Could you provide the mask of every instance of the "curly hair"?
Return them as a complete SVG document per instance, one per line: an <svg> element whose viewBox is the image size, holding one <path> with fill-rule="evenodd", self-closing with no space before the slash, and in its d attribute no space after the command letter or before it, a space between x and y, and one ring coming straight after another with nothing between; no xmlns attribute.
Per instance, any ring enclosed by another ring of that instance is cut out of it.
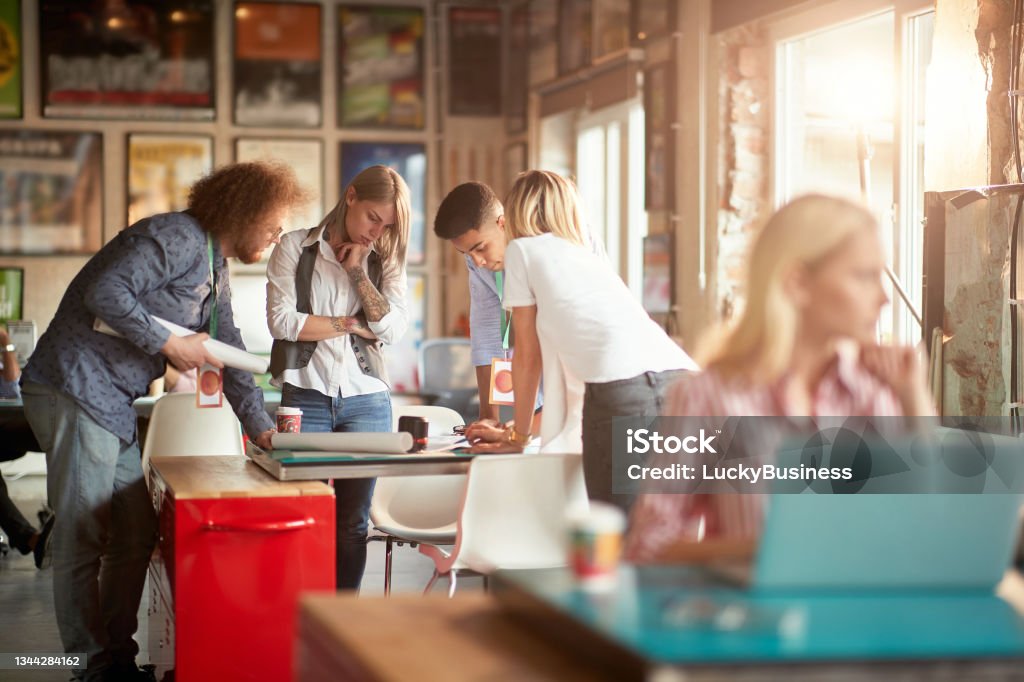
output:
<svg viewBox="0 0 1024 682"><path fill-rule="evenodd" d="M281 162L257 161L231 164L222 167L197 181L191 188L188 200L188 212L194 216L208 233L216 237L236 240L243 237L265 215L276 208L285 207L292 208L311 201L311 193L299 183L293 170Z"/></svg>

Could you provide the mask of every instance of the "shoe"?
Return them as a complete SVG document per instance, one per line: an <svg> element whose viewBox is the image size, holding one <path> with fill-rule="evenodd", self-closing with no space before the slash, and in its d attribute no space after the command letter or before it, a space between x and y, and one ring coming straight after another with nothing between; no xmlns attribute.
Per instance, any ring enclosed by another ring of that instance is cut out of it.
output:
<svg viewBox="0 0 1024 682"><path fill-rule="evenodd" d="M55 518L52 514L44 524L33 550L35 566L39 569L43 569L49 567L52 562L52 557L50 553L50 545Z"/></svg>
<svg viewBox="0 0 1024 682"><path fill-rule="evenodd" d="M54 516L54 511L48 505L43 505L37 512L37 517L39 521L40 527L44 526L50 518Z"/></svg>

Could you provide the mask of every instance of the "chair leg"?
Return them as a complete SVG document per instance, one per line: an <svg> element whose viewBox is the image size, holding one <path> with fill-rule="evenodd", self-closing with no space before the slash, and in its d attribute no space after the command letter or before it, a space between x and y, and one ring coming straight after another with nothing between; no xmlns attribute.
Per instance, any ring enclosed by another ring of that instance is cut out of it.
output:
<svg viewBox="0 0 1024 682"><path fill-rule="evenodd" d="M438 572L435 567L434 572L423 593L424 595L428 595L436 582L440 576Z"/></svg>
<svg viewBox="0 0 1024 682"><path fill-rule="evenodd" d="M384 592L385 596L389 596L391 591L392 561L393 538L389 535L386 539L385 558L385 577Z"/></svg>
<svg viewBox="0 0 1024 682"><path fill-rule="evenodd" d="M448 597L449 599L453 597L457 587L457 571L453 568L449 573L449 582Z"/></svg>

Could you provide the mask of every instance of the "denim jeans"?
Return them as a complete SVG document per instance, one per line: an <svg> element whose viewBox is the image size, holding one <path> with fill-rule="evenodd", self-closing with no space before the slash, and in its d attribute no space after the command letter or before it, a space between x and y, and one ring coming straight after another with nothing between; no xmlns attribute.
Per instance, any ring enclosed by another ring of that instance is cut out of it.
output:
<svg viewBox="0 0 1024 682"><path fill-rule="evenodd" d="M125 443L97 423L68 395L41 384L26 383L22 389L25 413L47 460L47 494L57 517L52 531L53 582L56 617L65 652L89 654L85 680L98 679L114 667L134 668L138 646L132 637L137 629L137 615L149 560L156 542L157 521L142 474L138 442Z"/></svg>
<svg viewBox="0 0 1024 682"><path fill-rule="evenodd" d="M584 475L589 499L613 504L628 513L635 499L635 495L613 494L613 445L612 426L614 417L658 416L661 412L666 388L685 374L687 370L670 370L661 372L649 372L627 379L604 383L588 383L585 388L582 419ZM639 464L641 458L635 455Z"/></svg>
<svg viewBox="0 0 1024 682"><path fill-rule="evenodd" d="M301 428L302 432L390 432L392 428L392 412L390 396L387 391L347 397L329 397L315 390L301 388L285 383L282 389L281 406L297 407L302 410ZM376 478L362 479L340 479L334 481L337 537L336 548L336 589L358 590L365 568L370 503Z"/></svg>

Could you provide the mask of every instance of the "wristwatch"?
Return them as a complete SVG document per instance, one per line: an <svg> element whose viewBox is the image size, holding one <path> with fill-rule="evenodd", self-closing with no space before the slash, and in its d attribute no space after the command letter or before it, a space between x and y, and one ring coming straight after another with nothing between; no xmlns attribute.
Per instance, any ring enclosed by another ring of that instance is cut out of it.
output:
<svg viewBox="0 0 1024 682"><path fill-rule="evenodd" d="M518 432L513 425L512 427L506 427L504 434L504 440L509 444L521 447L526 447L529 443L531 439L531 435L529 433L525 434Z"/></svg>
<svg viewBox="0 0 1024 682"><path fill-rule="evenodd" d="M8 353L16 352L17 348L16 344L10 343L9 343L4 347L4 351Z"/></svg>

